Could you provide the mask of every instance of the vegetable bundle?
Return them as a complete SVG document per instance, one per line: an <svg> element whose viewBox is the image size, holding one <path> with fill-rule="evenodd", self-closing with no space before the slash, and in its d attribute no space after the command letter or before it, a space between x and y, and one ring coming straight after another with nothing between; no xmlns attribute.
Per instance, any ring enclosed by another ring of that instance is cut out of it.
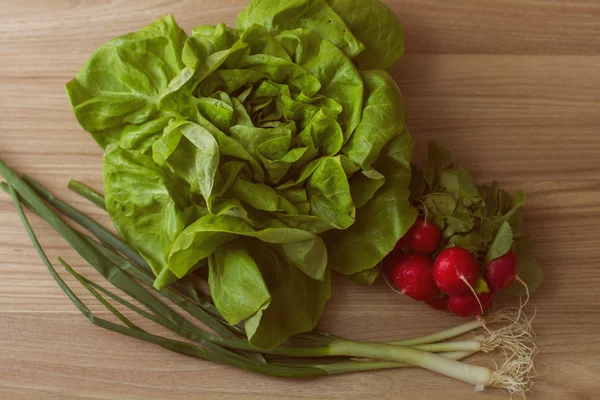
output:
<svg viewBox="0 0 600 400"><path fill-rule="evenodd" d="M137 32L113 39L98 49L66 88L76 118L105 151L103 173L107 209L122 238L147 261L156 277L154 287L162 288L197 270L207 270L211 295L220 314L231 324L243 323L251 345L271 350L292 335L313 329L330 294L330 270L372 280L378 264L414 222L417 213L408 200L412 141L404 122L401 92L385 71L403 52L402 30L395 15L379 1L296 0L291 2L255 0L238 17L237 30L221 25L196 27L189 38L168 15Z"/></svg>
<svg viewBox="0 0 600 400"><path fill-rule="evenodd" d="M222 25L197 27L189 38L169 16L158 20L139 31L110 41L97 50L66 88L76 118L104 150L104 197L73 180L68 187L109 212L120 238L27 177L22 177L0 160L0 174L7 180L0 185L12 198L29 236L53 278L81 312L95 325L183 354L275 376L308 377L384 368L421 367L477 386L499 387L523 396L530 387L536 344L531 322L519 308L503 310L447 330L417 338L381 343L351 341L313 330L329 295L332 269L367 284L378 275L378 265L415 222L419 211L432 214L448 240L468 237L453 211L434 213L436 191L442 190L464 201L471 189L449 171L450 162L422 175L429 186L419 189L418 169L413 175L410 199L412 140L404 122L401 93L392 78L384 71L403 54L402 30L394 14L378 0L295 0L289 1L255 0L239 15L236 30ZM59 275L41 247L22 206L43 218L106 280L133 299L135 303L76 272L63 258L58 258L63 267L120 322L116 323L94 315ZM179 339L166 338L139 327L118 310L124 307L178 335ZM501 352L506 360L494 369L462 363L461 359L479 352ZM484 244L506 252L502 223ZM465 340L448 341L483 327L489 333ZM207 278L210 295L198 290ZM439 173L450 175L444 184L437 181ZM513 213L498 205L498 216ZM504 193L492 190L492 198L503 199ZM65 216L83 229L74 229Z"/></svg>
<svg viewBox="0 0 600 400"><path fill-rule="evenodd" d="M429 143L428 163L424 169L412 164L411 201L420 214L415 223L398 243L394 251L390 252L382 264L386 280L392 289L416 300L425 302L435 309L448 310L461 317L479 315L491 306L496 293L504 291L510 294L527 297L538 289L543 279L543 272L531 253L536 242L523 232L523 207L525 203L525 193L519 190L514 196L499 188L498 183L494 181L491 186L477 184L465 168L454 166L454 154L443 144L434 140Z"/></svg>
<svg viewBox="0 0 600 400"><path fill-rule="evenodd" d="M468 250L480 260L482 265L502 256L513 250L518 260L518 272L531 293L537 290L543 279L543 272L531 254L535 241L523 232L523 207L526 201L525 193L521 190L512 196L506 191L500 188L496 180L490 185L478 185L464 167L454 167L454 154L444 145L437 141L431 141L429 147L427 167L423 170L414 165L412 166L411 197L416 206L423 215L428 215L442 231L444 247L459 246ZM527 294L524 285L516 281L506 292L519 296Z"/></svg>

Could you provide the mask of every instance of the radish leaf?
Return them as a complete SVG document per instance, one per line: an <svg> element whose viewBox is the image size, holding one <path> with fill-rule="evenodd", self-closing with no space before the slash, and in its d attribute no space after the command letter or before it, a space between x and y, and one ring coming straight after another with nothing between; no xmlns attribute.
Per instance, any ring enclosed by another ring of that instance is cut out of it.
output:
<svg viewBox="0 0 600 400"><path fill-rule="evenodd" d="M497 233L495 238L490 247L486 256L486 259L488 262L504 255L511 249L513 241L513 234L512 230L510 226L506 221L501 226Z"/></svg>
<svg viewBox="0 0 600 400"><path fill-rule="evenodd" d="M443 170L452 166L455 160L454 155L445 145L438 141L433 140L428 143L428 151L427 167L424 171L424 179L432 189L439 175Z"/></svg>
<svg viewBox="0 0 600 400"><path fill-rule="evenodd" d="M446 146L436 141L430 141L427 166L423 173L414 165L410 190L414 206L422 212L422 216L435 222L443 233L443 238L439 249L456 246L464 248L475 255L480 261L485 255L486 262L504 255L514 246L516 254L525 259L522 268L531 266L530 279L538 286L544 277L534 259L529 260L534 241L523 235L523 210L526 200L525 193L519 190L513 197L506 191L501 189L496 181L489 185L478 185L464 167L454 168L454 156Z"/></svg>
<svg viewBox="0 0 600 400"><path fill-rule="evenodd" d="M542 282L544 277L543 271L535 259L531 257L520 257L517 253L517 274L527 285L530 294L533 293L538 289ZM527 294L525 287L518 281L505 290L508 293L519 296L523 296Z"/></svg>
<svg viewBox="0 0 600 400"><path fill-rule="evenodd" d="M469 232L473 228L474 224L473 216L468 210L462 209L457 209L450 215L444 217L445 224L445 228L443 233L446 238L450 238L452 236L457 233Z"/></svg>
<svg viewBox="0 0 600 400"><path fill-rule="evenodd" d="M479 248L480 248L482 244L482 240L480 235L476 232L471 232L464 235L453 235L449 240L449 245L461 247L466 249L472 253L476 253Z"/></svg>
<svg viewBox="0 0 600 400"><path fill-rule="evenodd" d="M424 202L428 209L432 214L436 216L445 217L449 216L453 214L456 208L456 201L453 196L447 193L433 193L426 196Z"/></svg>

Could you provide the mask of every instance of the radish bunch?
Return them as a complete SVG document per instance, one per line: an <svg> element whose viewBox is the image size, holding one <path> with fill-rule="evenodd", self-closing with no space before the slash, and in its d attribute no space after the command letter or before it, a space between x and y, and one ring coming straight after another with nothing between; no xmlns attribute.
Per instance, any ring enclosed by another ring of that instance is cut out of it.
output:
<svg viewBox="0 0 600 400"><path fill-rule="evenodd" d="M523 231L523 207L526 201L524 191L519 191L513 195L501 189L495 180L490 186L478 184L464 167L455 167L453 154L441 142L433 141L429 143L427 165L422 169L412 164L412 177L410 187L412 205L420 211L420 216L401 239L383 262L384 277L393 289L439 310L448 310L460 317L476 316L482 314L491 307L496 293L502 291L519 296L532 294L540 285L544 275L531 253L535 243Z"/></svg>
<svg viewBox="0 0 600 400"><path fill-rule="evenodd" d="M397 290L415 300L425 302L434 309L447 310L460 317L478 316L492 305L495 292L504 290L513 284L517 275L517 258L512 250L486 264L481 275L478 261L467 249L460 247L451 247L441 250L434 258L430 255L437 250L441 240L441 231L435 223L418 218L406 235L401 239L396 248L384 261L384 272L388 280L392 282Z"/></svg>

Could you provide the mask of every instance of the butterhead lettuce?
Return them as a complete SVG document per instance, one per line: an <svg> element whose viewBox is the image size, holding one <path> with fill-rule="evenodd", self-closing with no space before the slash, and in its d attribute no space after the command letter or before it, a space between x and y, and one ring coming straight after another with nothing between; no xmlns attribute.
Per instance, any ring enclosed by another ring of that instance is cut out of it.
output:
<svg viewBox="0 0 600 400"><path fill-rule="evenodd" d="M223 25L196 27L188 37L170 16L158 20L139 31L112 40L100 47L66 88L76 118L105 151L103 173L107 209L120 235L144 257L157 277L153 285L161 289L198 269L207 269L212 299L220 312L231 325L243 322L251 345L263 349L275 348L291 335L313 329L330 294L331 271L374 279L374 269L412 224L417 214L408 201L411 172L412 141L404 120L402 96L394 80L384 71L403 53L402 29L395 15L378 0L254 0L239 16L236 30Z"/></svg>

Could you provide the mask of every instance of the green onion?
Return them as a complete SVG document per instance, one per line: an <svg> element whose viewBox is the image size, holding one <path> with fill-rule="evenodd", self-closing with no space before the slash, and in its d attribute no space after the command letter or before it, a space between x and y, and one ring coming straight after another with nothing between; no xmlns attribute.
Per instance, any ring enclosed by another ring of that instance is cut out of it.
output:
<svg viewBox="0 0 600 400"><path fill-rule="evenodd" d="M132 248L121 240L115 235L104 228L83 213L59 199L55 197L41 185L31 178L27 176L23 176L23 181L33 188L40 196L57 210L65 215L86 229L101 241L125 255L139 265L150 271L150 267L144 259Z"/></svg>
<svg viewBox="0 0 600 400"><path fill-rule="evenodd" d="M68 188L83 197L95 204L102 209L106 210L106 205L104 197L99 193L82 183L76 180L70 180L68 184Z"/></svg>

